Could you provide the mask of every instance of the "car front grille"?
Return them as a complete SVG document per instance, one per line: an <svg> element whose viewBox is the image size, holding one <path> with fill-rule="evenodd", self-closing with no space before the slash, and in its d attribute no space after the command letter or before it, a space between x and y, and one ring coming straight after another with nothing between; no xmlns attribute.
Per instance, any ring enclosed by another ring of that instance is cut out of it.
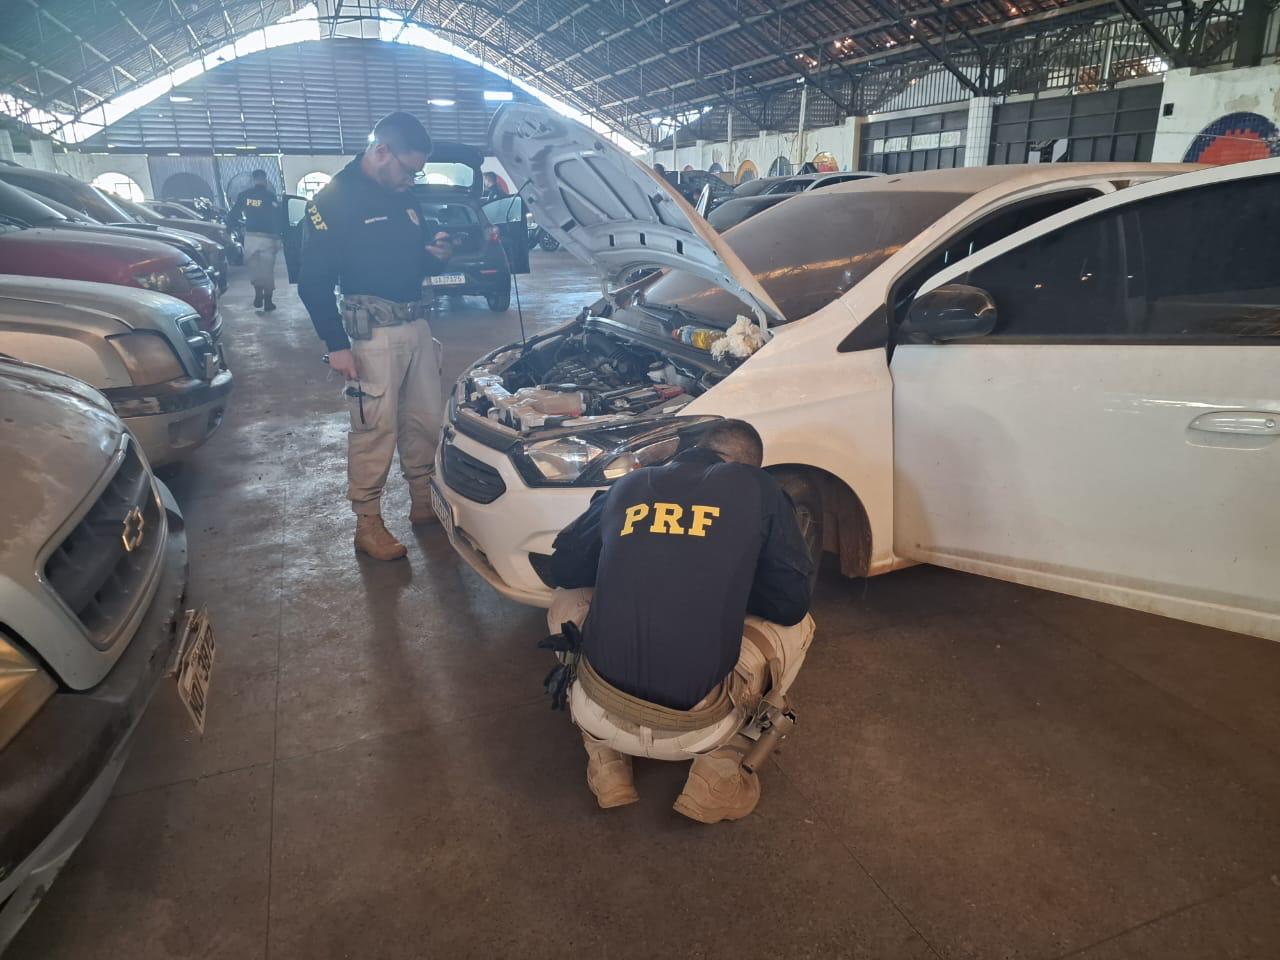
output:
<svg viewBox="0 0 1280 960"><path fill-rule="evenodd" d="M209 276L203 267L196 263L191 262L186 264L182 268L182 272L192 287L196 287L210 283Z"/></svg>
<svg viewBox="0 0 1280 960"><path fill-rule="evenodd" d="M446 439L443 447L442 466L444 480L448 487L467 499L483 504L491 503L506 492L505 484L498 472L493 468L460 450Z"/></svg>
<svg viewBox="0 0 1280 960"><path fill-rule="evenodd" d="M117 471L89 511L46 560L43 574L47 583L82 624L92 644L106 650L118 639L119 628L145 591L146 582L157 561L163 538L163 519L152 490L150 473L131 440Z"/></svg>

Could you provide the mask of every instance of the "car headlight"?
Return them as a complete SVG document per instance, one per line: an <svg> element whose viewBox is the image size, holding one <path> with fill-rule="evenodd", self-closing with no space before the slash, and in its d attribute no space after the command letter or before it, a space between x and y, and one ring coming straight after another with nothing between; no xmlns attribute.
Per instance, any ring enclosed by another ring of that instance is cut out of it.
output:
<svg viewBox="0 0 1280 960"><path fill-rule="evenodd" d="M616 480L641 467L656 465L666 462L678 451L680 439L677 435L645 445L634 450L628 450L612 458L602 469L602 476L609 481Z"/></svg>
<svg viewBox="0 0 1280 960"><path fill-rule="evenodd" d="M530 443L512 454L514 463L526 482L533 486L582 484L592 486L606 485L642 467L659 465L669 460L708 425L721 418L713 416L675 418L671 420L624 426L624 433L607 430L582 436L569 436Z"/></svg>
<svg viewBox="0 0 1280 960"><path fill-rule="evenodd" d="M146 289L167 293L177 290L179 286L178 278L170 271L155 271L135 274L133 278L137 285Z"/></svg>
<svg viewBox="0 0 1280 960"><path fill-rule="evenodd" d="M38 665L4 636L0 634L0 751L6 746L56 691L56 684Z"/></svg>
<svg viewBox="0 0 1280 960"><path fill-rule="evenodd" d="M532 444L525 448L525 455L545 480L560 483L571 482L578 479L589 464L604 453L603 448L578 437L565 437Z"/></svg>
<svg viewBox="0 0 1280 960"><path fill-rule="evenodd" d="M136 331L132 333L108 337L108 341L120 356L135 386L146 386L173 380L183 376L185 372L179 358L166 338L160 334Z"/></svg>

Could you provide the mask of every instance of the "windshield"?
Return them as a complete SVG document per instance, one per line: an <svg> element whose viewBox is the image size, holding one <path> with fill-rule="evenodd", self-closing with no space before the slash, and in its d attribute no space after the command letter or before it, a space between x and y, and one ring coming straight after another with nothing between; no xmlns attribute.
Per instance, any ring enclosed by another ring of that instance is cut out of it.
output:
<svg viewBox="0 0 1280 960"><path fill-rule="evenodd" d="M133 222L138 219L112 200L105 192L95 187L88 186L85 191L87 195L85 199L87 212L104 222Z"/></svg>
<svg viewBox="0 0 1280 960"><path fill-rule="evenodd" d="M809 179L786 180L767 190L767 193L774 195L796 193L803 192L813 181Z"/></svg>
<svg viewBox="0 0 1280 960"><path fill-rule="evenodd" d="M863 279L929 225L972 195L960 192L853 190L802 193L725 232L722 236L773 299L788 321L801 319L829 304ZM645 291L645 302L668 304L696 314L717 325L728 327L738 315L749 312L738 299L710 282L684 272L670 271Z"/></svg>
<svg viewBox="0 0 1280 960"><path fill-rule="evenodd" d="M468 189L475 183L476 172L474 168L466 164L449 162L428 162L424 167L422 173L417 176L417 183L432 187L452 187Z"/></svg>
<svg viewBox="0 0 1280 960"><path fill-rule="evenodd" d="M45 224L65 222L66 218L43 202L18 188L0 181L0 214L30 224Z"/></svg>

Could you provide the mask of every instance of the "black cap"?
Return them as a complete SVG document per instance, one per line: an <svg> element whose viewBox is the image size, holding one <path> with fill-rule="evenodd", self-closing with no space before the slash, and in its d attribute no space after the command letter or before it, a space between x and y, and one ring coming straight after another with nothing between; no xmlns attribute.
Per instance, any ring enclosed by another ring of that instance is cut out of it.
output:
<svg viewBox="0 0 1280 960"><path fill-rule="evenodd" d="M375 125L371 135L371 142L383 142L394 152L417 152L428 156L431 151L431 139L422 123L414 115L401 111L397 111L384 116Z"/></svg>

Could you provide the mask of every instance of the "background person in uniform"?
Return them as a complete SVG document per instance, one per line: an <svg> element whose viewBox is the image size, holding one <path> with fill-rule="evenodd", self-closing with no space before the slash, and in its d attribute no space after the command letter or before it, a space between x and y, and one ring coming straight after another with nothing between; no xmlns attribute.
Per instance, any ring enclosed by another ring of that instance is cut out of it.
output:
<svg viewBox="0 0 1280 960"><path fill-rule="evenodd" d="M434 522L429 490L443 410L438 357L422 300L423 278L439 269L451 254L448 234L427 235L416 200L408 190L430 156L431 142L422 124L410 114L397 111L379 120L363 153L349 162L307 206L299 293L329 354L329 366L349 380L346 392L351 420L348 448L348 495L357 518L355 549L383 561L404 557L407 549L384 527L379 501L396 451L412 497L410 520L414 526ZM335 286L341 290L341 310L334 299Z"/></svg>
<svg viewBox="0 0 1280 960"><path fill-rule="evenodd" d="M239 194L228 217L232 223L243 216L245 224L245 260L255 292L254 306L271 312L276 309L273 299L276 259L281 247L283 224L283 205L269 184L266 172L260 169L252 172L253 186Z"/></svg>
<svg viewBox="0 0 1280 960"><path fill-rule="evenodd" d="M744 421L724 420L710 427L693 446L664 465L636 470L595 496L588 510L557 536L550 568L557 590L547 619L553 633L568 621L582 626L581 658L567 699L588 753L587 781L602 808L637 801L630 756L694 761L675 810L707 823L747 816L759 801L760 785L745 756L761 763L771 741L762 742L758 758L745 732L758 733L772 722L790 725L785 696L803 660L815 628L808 615L812 565L790 499L772 476L761 469L763 449L758 433Z"/></svg>
<svg viewBox="0 0 1280 960"><path fill-rule="evenodd" d="M482 174L483 187L482 200L488 202L504 198L509 195L500 182L496 174L492 172L487 171Z"/></svg>

